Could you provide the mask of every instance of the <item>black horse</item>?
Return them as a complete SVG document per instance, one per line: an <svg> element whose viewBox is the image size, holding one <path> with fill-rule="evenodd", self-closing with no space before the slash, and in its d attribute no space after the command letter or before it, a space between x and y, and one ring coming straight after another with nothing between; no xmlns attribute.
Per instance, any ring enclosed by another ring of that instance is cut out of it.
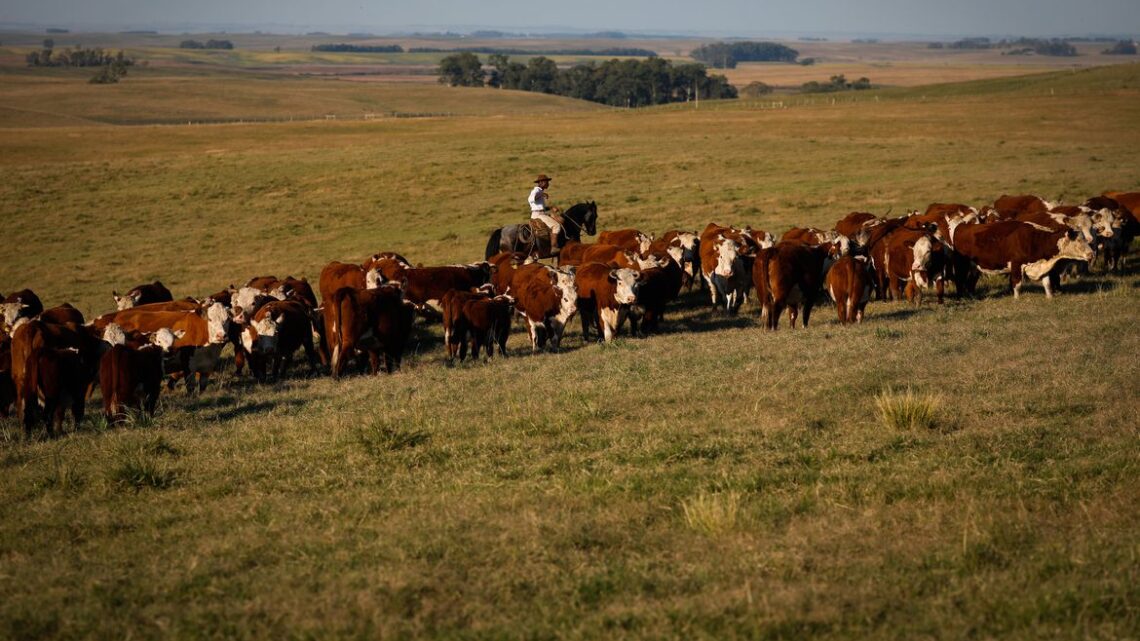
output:
<svg viewBox="0 0 1140 641"><path fill-rule="evenodd" d="M495 230L490 236L486 250L486 260L501 252L515 252L540 258L548 258L553 254L535 235L529 221L528 223L507 225ZM551 239L551 244L561 248L567 240L581 241L582 232L592 236L596 234L597 209L595 201L589 201L574 205L561 214L563 232L560 236L561 242L557 239Z"/></svg>

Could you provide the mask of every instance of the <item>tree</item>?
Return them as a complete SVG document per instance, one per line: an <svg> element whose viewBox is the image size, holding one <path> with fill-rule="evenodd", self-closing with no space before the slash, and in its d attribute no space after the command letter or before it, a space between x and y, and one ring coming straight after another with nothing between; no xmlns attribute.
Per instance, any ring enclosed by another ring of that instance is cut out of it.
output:
<svg viewBox="0 0 1140 641"><path fill-rule="evenodd" d="M484 86L485 73L482 68L482 64L475 54L467 52L445 56L439 63L439 82L453 87L458 86Z"/></svg>
<svg viewBox="0 0 1140 641"><path fill-rule="evenodd" d="M554 93L557 85L559 71L555 62L543 56L538 56L530 59L527 65L523 82L523 88L529 91L543 93Z"/></svg>
<svg viewBox="0 0 1140 641"><path fill-rule="evenodd" d="M773 92L773 88L765 83L760 81L753 81L743 88L740 93L749 98L757 98L761 96L769 94Z"/></svg>
<svg viewBox="0 0 1140 641"><path fill-rule="evenodd" d="M1128 41L1119 41L1112 47L1103 51L1102 53L1110 55L1135 55L1139 52L1137 46L1134 42Z"/></svg>

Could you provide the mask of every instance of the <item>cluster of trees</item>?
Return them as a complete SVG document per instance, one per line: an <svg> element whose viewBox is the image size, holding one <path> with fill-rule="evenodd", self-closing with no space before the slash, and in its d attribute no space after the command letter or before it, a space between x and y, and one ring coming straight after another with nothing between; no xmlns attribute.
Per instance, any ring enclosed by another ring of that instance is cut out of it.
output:
<svg viewBox="0 0 1140 641"><path fill-rule="evenodd" d="M1103 50L1102 53L1112 55L1135 55L1139 52L1136 43L1129 41L1119 41L1111 48Z"/></svg>
<svg viewBox="0 0 1140 641"><path fill-rule="evenodd" d="M320 44L311 46L311 51L318 52L342 52L365 53L401 53L405 51L401 45L358 45L342 43L336 44Z"/></svg>
<svg viewBox="0 0 1140 641"><path fill-rule="evenodd" d="M934 42L928 43L928 48L935 49L945 48L963 50L999 49L1010 49L1006 55L1021 55L1031 53L1052 56L1074 56L1078 55L1076 48L1066 39L1044 39L1030 38L1004 39L995 42L985 37L974 37L962 39L951 43Z"/></svg>
<svg viewBox="0 0 1140 641"><path fill-rule="evenodd" d="M865 77L861 77L857 80L853 82L848 81L843 74L831 76L829 81L825 83L814 81L801 84L801 90L805 93L822 93L855 90L864 90L871 89L872 85L869 79Z"/></svg>
<svg viewBox="0 0 1140 641"><path fill-rule="evenodd" d="M761 61L784 62L795 62L798 56L798 51L781 44L769 42L761 42L745 41L729 43L722 42L703 45L693 50L690 55L693 59L716 68L735 68L738 62Z"/></svg>
<svg viewBox="0 0 1140 641"><path fill-rule="evenodd" d="M542 56L532 58L525 64L513 61L505 54L494 54L487 60L492 70L488 73L475 53L463 52L445 57L439 66L440 82L455 86L488 86L561 95L615 106L634 107L702 99L736 98L737 91L722 75L708 75L705 65L692 63L673 65L670 61L659 58L611 60L599 64L594 62L578 65L565 70L559 69L553 60Z"/></svg>
<svg viewBox="0 0 1140 641"><path fill-rule="evenodd" d="M40 51L34 51L26 55L26 63L31 66L52 67L97 67L115 65L124 69L134 64L134 59L126 56L122 50L114 53L100 48L67 48L58 52L53 49L53 43L50 39L44 41L44 48Z"/></svg>
<svg viewBox="0 0 1140 641"><path fill-rule="evenodd" d="M222 40L210 39L205 42L189 39L191 40L183 40L178 47L185 49L218 49L231 50L235 47L232 42L228 40Z"/></svg>

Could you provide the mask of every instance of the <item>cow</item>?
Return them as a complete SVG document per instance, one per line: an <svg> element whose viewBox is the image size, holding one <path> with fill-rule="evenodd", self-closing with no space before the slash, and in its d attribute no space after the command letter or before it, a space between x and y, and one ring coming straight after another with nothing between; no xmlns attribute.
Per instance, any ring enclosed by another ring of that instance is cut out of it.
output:
<svg viewBox="0 0 1140 641"><path fill-rule="evenodd" d="M537 264L520 267L515 273L508 293L515 298L516 311L525 319L533 353L548 345L552 351L557 351L566 325L577 311L577 291L573 269L556 269Z"/></svg>
<svg viewBox="0 0 1140 641"><path fill-rule="evenodd" d="M402 255L392 252L377 252L364 261L361 267L367 272L374 269L379 272L382 282L389 282L400 283L403 278L404 271L413 267Z"/></svg>
<svg viewBox="0 0 1140 641"><path fill-rule="evenodd" d="M319 277L318 286L322 301L326 303L331 300L334 293L344 287L351 287L357 289L372 289L378 286L381 282L380 270L374 267L367 269L355 264L333 261L323 268Z"/></svg>
<svg viewBox="0 0 1140 641"><path fill-rule="evenodd" d="M797 242L803 244L814 245L818 245L829 242L835 239L837 233L826 231L811 227L805 228L794 227L786 231L780 238L780 242Z"/></svg>
<svg viewBox="0 0 1140 641"><path fill-rule="evenodd" d="M699 237L696 233L677 230L669 230L651 244L649 253L656 255L666 253L679 263L683 273L683 286L690 292L694 283L704 283L703 279L699 278L700 270L700 242Z"/></svg>
<svg viewBox="0 0 1140 641"><path fill-rule="evenodd" d="M745 301L748 290L747 276L750 270L749 258L744 255L739 242L723 235L719 235L712 237L704 237L701 241L701 253L700 260L702 275L709 288L711 303L715 306L722 300L728 313L736 313Z"/></svg>
<svg viewBox="0 0 1140 641"><path fill-rule="evenodd" d="M835 223L833 230L838 233L849 238L854 238L862 231L881 221L878 217L871 213L865 212L852 212Z"/></svg>
<svg viewBox="0 0 1140 641"><path fill-rule="evenodd" d="M624 229L620 230L599 232L596 243L602 245L606 244L615 245L629 251L639 254L644 254L649 251L650 246L653 241L653 237L635 229Z"/></svg>
<svg viewBox="0 0 1140 641"><path fill-rule="evenodd" d="M925 228L916 230L906 227L900 227L883 237L870 251L878 284L895 300L901 300L903 296L899 282L907 282L905 295L908 301L921 303L921 290L932 284L936 287L939 303L943 303L946 259L945 246L933 235L938 229L931 223Z"/></svg>
<svg viewBox="0 0 1140 641"><path fill-rule="evenodd" d="M520 266L535 264L535 261L525 254L510 252L500 252L487 260L493 266L491 282L497 294L505 294L509 289L515 273Z"/></svg>
<svg viewBox="0 0 1140 641"><path fill-rule="evenodd" d="M803 311L803 327L807 327L814 302L824 280L824 275L832 262L839 257L840 247L837 243L810 245L798 242L781 241L772 247L761 250L757 256L752 271L753 283L756 289L762 316L766 317L766 328L773 331L778 329L779 318L786 306L789 311L789 322L794 330L801 306Z"/></svg>
<svg viewBox="0 0 1140 641"><path fill-rule="evenodd" d="M333 378L340 378L346 359L359 352L367 353L371 374L378 374L382 355L386 372L392 373L399 368L411 329L414 316L414 307L405 301L400 287L395 285L384 285L370 289L343 287L336 291L325 304L323 309L327 339L331 347L330 370Z"/></svg>
<svg viewBox="0 0 1140 641"><path fill-rule="evenodd" d="M402 285L405 299L413 304L420 314L426 316L437 316L442 314L442 297L450 290L466 291L488 283L493 275L494 267L488 262L479 262L471 264L405 269Z"/></svg>
<svg viewBox="0 0 1140 641"><path fill-rule="evenodd" d="M1021 213L1027 213L1036 211L1047 212L1054 208L1054 204L1035 195L1021 195L1015 196L1003 195L994 202L993 209L1004 218L1012 218Z"/></svg>
<svg viewBox="0 0 1140 641"><path fill-rule="evenodd" d="M185 376L187 392L193 393L195 379L198 383L196 391L203 391L210 375L219 367L221 349L231 340L232 312L220 303L215 302L195 311L142 311L142 306L105 315L96 320L95 327L101 331L111 322L118 324L125 330L152 333L164 328L181 333L174 346L178 351L180 367L171 375L171 386Z"/></svg>
<svg viewBox="0 0 1140 641"><path fill-rule="evenodd" d="M465 359L467 350L468 328L467 318L464 314L464 304L472 300L489 298L490 294L484 291L471 291L451 290L444 294L441 302L442 312L442 322L444 330L444 339L448 360L454 360L458 354L460 361Z"/></svg>
<svg viewBox="0 0 1140 641"><path fill-rule="evenodd" d="M589 340L590 329L591 325L596 329L600 339L609 342L614 339L629 310L629 306L636 301L637 280L639 275L637 271L627 268L614 269L609 264L589 263L578 268L575 275L578 296L576 301L581 320L583 341Z"/></svg>
<svg viewBox="0 0 1140 641"><path fill-rule="evenodd" d="M510 295L500 295L489 298L474 298L465 302L462 311L469 337L472 357L477 358L481 349L485 347L487 357L492 358L496 345L501 356L507 356L506 345L509 336L515 300Z"/></svg>
<svg viewBox="0 0 1140 641"><path fill-rule="evenodd" d="M630 320L632 333L636 335L644 335L650 332L658 331L667 304L677 298L682 287L684 279L684 272L679 262L669 253L663 265L641 271L638 276L635 302L630 308L628 316Z"/></svg>
<svg viewBox="0 0 1140 641"><path fill-rule="evenodd" d="M164 349L158 343L142 344L114 344L106 351L100 360L99 379L103 402L103 412L108 422L114 423L125 418L127 410L139 408L149 416L153 416L164 376Z"/></svg>
<svg viewBox="0 0 1140 641"><path fill-rule="evenodd" d="M304 301L292 300L271 300L251 316L249 321L240 331L240 343L249 360L251 370L258 382L266 382L266 362L271 361L271 380L278 381L291 365L293 355L298 348L303 348L312 374L317 371L318 358L314 343L313 312Z"/></svg>
<svg viewBox="0 0 1140 641"><path fill-rule="evenodd" d="M979 272L993 274L1008 274L1013 297L1018 298L1024 278L1041 281L1048 297L1052 297L1051 273L1058 262L1064 260L1091 261L1094 255L1091 245L1075 230L1051 231L1015 220L981 224L960 226L953 231L955 250L968 259L975 270L966 283L969 292L973 293Z"/></svg>
<svg viewBox="0 0 1140 641"><path fill-rule="evenodd" d="M825 280L828 293L837 306L839 324L862 323L866 305L870 299L873 288L872 281L873 273L868 256L847 256L839 257L828 271Z"/></svg>
<svg viewBox="0 0 1140 641"><path fill-rule="evenodd" d="M44 409L49 435L53 434L53 427L61 427L64 411L69 405L77 425L82 421L87 391L96 373L98 360L105 345L87 326L47 323L39 320L21 321L11 336L11 376L16 395L15 402L17 415L29 437L36 418L36 410L39 405Z"/></svg>
<svg viewBox="0 0 1140 641"><path fill-rule="evenodd" d="M113 289L112 296L118 311L144 304L174 301L172 294L160 281L156 280L152 283L139 285L130 289L123 296Z"/></svg>
<svg viewBox="0 0 1140 641"><path fill-rule="evenodd" d="M59 306L45 310L37 317L42 321L51 323L62 324L71 323L77 325L82 325L86 322L83 314L76 308L67 302Z"/></svg>
<svg viewBox="0 0 1140 641"><path fill-rule="evenodd" d="M4 325L10 332L19 318L32 318L43 312L44 308L38 296L31 289L24 289L9 295L0 302L0 313Z"/></svg>
<svg viewBox="0 0 1140 641"><path fill-rule="evenodd" d="M626 249L617 245L605 244L585 244L572 241L567 241L571 252L566 255L565 246L559 256L558 266L576 266L591 263L599 263L608 264L615 268L628 268L637 269L646 268L652 265L649 260L635 251Z"/></svg>

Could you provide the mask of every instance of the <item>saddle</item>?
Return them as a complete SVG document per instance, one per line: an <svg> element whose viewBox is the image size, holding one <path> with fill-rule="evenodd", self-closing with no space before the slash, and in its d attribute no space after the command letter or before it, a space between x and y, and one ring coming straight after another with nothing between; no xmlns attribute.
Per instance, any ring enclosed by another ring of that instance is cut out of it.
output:
<svg viewBox="0 0 1140 641"><path fill-rule="evenodd" d="M553 256L557 253L557 249L552 241L550 228L540 220L531 218L526 225L520 225L518 229L518 239L520 244L534 248L537 255L541 257Z"/></svg>

